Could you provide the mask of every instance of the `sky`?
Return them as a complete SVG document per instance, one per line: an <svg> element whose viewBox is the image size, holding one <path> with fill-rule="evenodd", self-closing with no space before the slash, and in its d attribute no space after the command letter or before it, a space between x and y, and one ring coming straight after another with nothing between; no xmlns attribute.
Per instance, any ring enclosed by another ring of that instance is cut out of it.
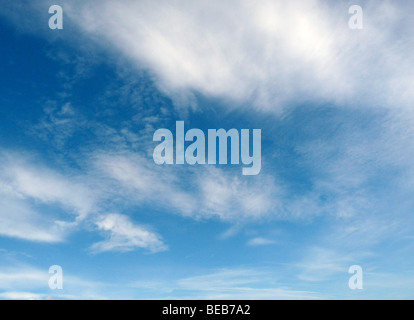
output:
<svg viewBox="0 0 414 320"><path fill-rule="evenodd" d="M36 1L4 1L0 7L0 287L1 299L414 299L414 110L414 23L412 17L414 2L401 0L393 1L261 0L168 0L148 1L140 0ZM185 121L185 129L260 129L262 133L262 169L257 176L242 176L242 165L156 165L153 158L155 130L166 128L174 132L176 121ZM358 264L363 269L363 290L350 290L348 268ZM363 30L349 29L349 6L359 4L363 10ZM63 9L63 30L49 28L49 6L60 5ZM49 289L49 267L59 265L63 271L63 290Z"/></svg>

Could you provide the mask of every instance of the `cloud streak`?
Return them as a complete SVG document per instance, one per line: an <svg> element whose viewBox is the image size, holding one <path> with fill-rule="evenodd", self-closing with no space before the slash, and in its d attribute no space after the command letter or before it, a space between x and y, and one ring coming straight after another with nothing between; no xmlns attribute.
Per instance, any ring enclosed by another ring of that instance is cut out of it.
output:
<svg viewBox="0 0 414 320"><path fill-rule="evenodd" d="M167 248L159 236L144 227L135 225L126 217L118 214L111 214L101 218L101 220L97 222L98 229L108 233L108 239L104 241L94 244L90 249L95 253L99 253L113 251L127 252L132 251L138 248L142 248L147 249L154 253L156 252L165 251Z"/></svg>
<svg viewBox="0 0 414 320"><path fill-rule="evenodd" d="M354 101L366 104L370 107L402 107L413 98L406 84L414 82L412 77L414 65L409 57L413 49L413 24L408 14L407 1L383 2L367 1L364 7L366 17L364 31L356 32L348 28L349 8L344 2L330 3L316 0L306 1L276 1L266 0L258 2L247 1L201 1L178 0L153 3L134 1L113 2L113 1L72 2L68 9L72 18L86 34L94 38L99 37L119 50L139 68L149 68L156 76L160 87L178 101L195 101L188 97L195 91L208 96L226 98L241 104L252 102L257 108L279 113L288 105L304 103L309 100L342 105ZM79 15L79 5L82 9L83 15Z"/></svg>

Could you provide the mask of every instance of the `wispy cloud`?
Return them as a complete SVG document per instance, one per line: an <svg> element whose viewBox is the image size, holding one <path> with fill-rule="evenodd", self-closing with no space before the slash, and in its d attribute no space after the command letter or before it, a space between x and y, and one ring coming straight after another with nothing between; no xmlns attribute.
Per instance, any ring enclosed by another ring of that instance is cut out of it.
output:
<svg viewBox="0 0 414 320"><path fill-rule="evenodd" d="M254 238L248 241L247 245L250 246L265 246L275 244L275 241L273 240L257 237L259 238Z"/></svg>
<svg viewBox="0 0 414 320"><path fill-rule="evenodd" d="M157 235L140 226L135 225L125 216L118 214L107 215L101 206L101 202L106 200L105 187L93 188L88 185L89 177L84 175L73 176L55 171L40 165L35 165L22 154L2 152L2 168L0 172L0 203L2 208L0 212L0 235L32 241L45 242L62 242L70 232L80 228L85 221L94 223L100 230L108 233L108 240L97 243L91 247L95 253L107 251L129 251L139 248L146 248L153 252L162 251L165 246ZM38 208L40 204L49 208L59 208L67 214L59 219L53 214L39 213Z"/></svg>
<svg viewBox="0 0 414 320"><path fill-rule="evenodd" d="M108 233L108 239L104 241L94 244L91 248L92 252L97 253L112 251L117 251L124 252L136 250L138 248L142 248L150 250L152 252L158 252L166 250L167 248L164 244L159 236L142 226L134 225L127 217L116 214L111 214L103 217L97 223L98 229Z"/></svg>
<svg viewBox="0 0 414 320"><path fill-rule="evenodd" d="M414 66L409 56L412 49L412 24L408 14L407 1L383 2L369 1L363 6L367 17L365 29L358 33L348 29L349 9L345 2L329 3L317 0L307 1L262 1L255 3L248 1L198 1L180 0L173 3L162 1L149 4L137 1L125 1L121 3L110 1L79 3L69 5L72 19L88 34L93 37L99 36L116 48L138 66L144 65L150 68L159 80L159 86L179 101L195 101L191 98L183 99L194 91L210 96L227 98L239 102L253 101L256 107L279 112L286 105L308 101L343 103L358 100L361 96L370 106L399 104L413 100L406 85L414 80L411 75ZM82 8L83 15L79 15L79 7Z"/></svg>
<svg viewBox="0 0 414 320"><path fill-rule="evenodd" d="M6 292L0 293L0 298L8 300L54 300L54 297L51 295L39 294L27 292L21 292L9 291L11 292Z"/></svg>
<svg viewBox="0 0 414 320"><path fill-rule="evenodd" d="M27 155L16 152L8 152L1 150L0 187L0 204L1 202L0 217L1 222L0 235L41 242L60 242L64 240L71 230L77 223L96 210L96 195L85 185L73 177L67 177L40 164L34 164ZM62 217L45 210L42 206L57 207L66 212L68 216Z"/></svg>
<svg viewBox="0 0 414 320"><path fill-rule="evenodd" d="M18 154L6 156L8 160L2 164L2 178L14 191L17 194L24 198L31 198L46 204L58 204L70 210L73 210L73 214L83 217L95 209L95 195L88 188L88 187L77 181L77 177L67 177L57 172L41 166L36 166L24 160L24 156L20 158Z"/></svg>
<svg viewBox="0 0 414 320"><path fill-rule="evenodd" d="M137 283L133 286L157 291L161 288L168 288L167 292L161 292L157 295L163 294L165 299L193 299L216 300L251 300L260 299L265 300L278 299L282 300L299 299L318 299L319 295L314 292L296 290L282 286L275 281L274 276L271 272L260 270L239 268L241 269L225 269L203 275L180 279L165 284L159 283L153 286L143 283Z"/></svg>
<svg viewBox="0 0 414 320"><path fill-rule="evenodd" d="M80 115L78 113L69 102L66 103L58 107L56 101L48 101L44 110L44 118L29 131L34 134L39 136L46 141L54 143L57 147L62 148L69 138L71 138L74 134L87 127L87 121Z"/></svg>
<svg viewBox="0 0 414 320"><path fill-rule="evenodd" d="M9 197L4 198L4 197L0 195L0 235L9 237L22 239L37 242L47 242L54 243L63 241L65 236L65 230L50 218L35 211L28 205L22 202L20 199L14 200Z"/></svg>
<svg viewBox="0 0 414 320"><path fill-rule="evenodd" d="M63 290L50 290L49 285L50 274L48 273L48 269L43 269L29 265L14 262L10 263L6 266L0 264L0 298L4 299L33 300L48 300L71 299L108 299L112 294L110 289L112 285L82 278L72 274L69 274L64 271L63 278L64 283Z"/></svg>
<svg viewBox="0 0 414 320"><path fill-rule="evenodd" d="M118 154L102 154L96 156L96 167L103 177L108 176L118 186L119 196L134 195L134 201L139 204L151 202L154 206L173 209L181 215L198 219L212 218L217 217L224 221L235 221L258 220L271 215L277 216L279 212L271 210L277 208L279 191L271 176L263 175L256 179L249 182L234 176L224 169L201 167L196 170L190 167L185 168L173 167L168 168L155 165L152 159L147 158L138 153L127 152ZM266 185L266 190L260 187Z"/></svg>
<svg viewBox="0 0 414 320"><path fill-rule="evenodd" d="M312 248L302 262L303 263L296 266L299 268L300 272L298 276L300 280L315 282L321 281L325 281L329 279L333 276L341 273L346 274L347 270L352 264L352 259L348 256L342 256L341 253L333 250L329 250L321 248Z"/></svg>

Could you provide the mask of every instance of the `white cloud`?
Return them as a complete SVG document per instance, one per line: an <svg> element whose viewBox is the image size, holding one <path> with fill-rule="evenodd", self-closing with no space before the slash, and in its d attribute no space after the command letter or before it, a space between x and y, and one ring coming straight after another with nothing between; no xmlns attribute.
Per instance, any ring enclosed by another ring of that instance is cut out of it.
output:
<svg viewBox="0 0 414 320"><path fill-rule="evenodd" d="M157 276L158 281L139 281L132 283L116 283L100 282L89 279L80 278L66 272L64 266L63 290L55 291L49 290L48 284L50 275L47 269L43 270L31 266L13 265L11 266L0 266L0 299L35 299L39 300L50 299L115 299L137 297L144 299L151 297L155 299L205 299L209 300L220 299L236 300L243 299L316 299L320 298L319 294L309 291L292 289L277 282L275 274L268 270L239 268L218 270L197 276L182 278L171 278L164 281L162 275Z"/></svg>
<svg viewBox="0 0 414 320"><path fill-rule="evenodd" d="M262 238L258 237L260 238L254 238L248 241L248 246L263 246L275 244L275 241L268 239Z"/></svg>
<svg viewBox="0 0 414 320"><path fill-rule="evenodd" d="M123 252L132 251L138 248L148 249L152 252L159 252L167 249L160 237L143 226L139 226L132 223L127 217L116 214L112 214L102 217L97 223L98 228L108 234L108 239L95 244L91 248L91 250L96 253L111 251L119 251Z"/></svg>
<svg viewBox="0 0 414 320"><path fill-rule="evenodd" d="M40 165L35 165L27 156L17 153L7 153L0 150L0 235L32 241L43 242L61 242L78 223L96 210L96 195L74 177L67 177ZM70 213L67 217L73 216L76 221L67 220L57 215L56 206ZM47 206L50 210L46 210L43 206Z"/></svg>
<svg viewBox="0 0 414 320"><path fill-rule="evenodd" d="M349 6L346 2L327 3L319 0L301 1L293 0L251 2L247 0L238 1L196 1L186 0L147 2L129 0L119 2L107 1L71 2L68 6L69 15L90 36L118 49L139 67L149 68L158 78L160 87L173 96L183 97L195 91L211 96L228 98L240 102L253 101L256 107L279 111L287 104L313 101L342 103L356 101L362 96L369 100L370 106L387 105L412 101L408 85L414 81L412 76L414 65L411 58L414 25L410 17L410 5L406 1L384 2L369 1L364 5L365 15L365 29L361 31L350 30L348 26Z"/></svg>
<svg viewBox="0 0 414 320"><path fill-rule="evenodd" d="M1 161L0 178L3 184L7 184L9 192L13 192L17 196L24 199L31 198L46 204L58 204L71 210L77 216L84 217L90 213L95 209L96 195L90 191L86 185L77 181L78 177L72 177L64 176L54 171L39 165L35 165L24 156L16 153L12 154L6 154L2 152L3 161Z"/></svg>
<svg viewBox="0 0 414 320"><path fill-rule="evenodd" d="M192 293L193 300L195 295L198 299L215 300L225 299L228 300L249 299L247 300L261 299L265 300L270 299L280 299L284 300L295 299L318 299L318 294L314 292L302 291L298 291L283 287L275 281L274 276L269 272L251 269L226 269L214 273L178 280L175 288L180 291L184 290Z"/></svg>
<svg viewBox="0 0 414 320"><path fill-rule="evenodd" d="M47 270L43 272L41 270L28 266L9 266L5 267L1 266L0 269L0 291L25 291L29 290L30 291L38 289L39 287L44 288L48 288L48 284L49 276Z"/></svg>
<svg viewBox="0 0 414 320"><path fill-rule="evenodd" d="M64 241L69 232L82 227L82 222L95 222L99 230L108 233L108 239L91 246L95 253L107 251L130 251L139 248L145 248L153 252L161 251L166 248L159 236L143 227L135 225L125 216L117 214L108 215L104 213L100 202L117 194L112 192L108 194L108 186L97 184L99 187L93 189L88 186L89 176L66 176L41 166L36 166L19 154L4 154L1 164L0 177L0 235L32 241L45 242L55 242ZM53 208L59 207L63 208L65 213L69 213L75 216L75 222L58 220L54 215L40 212L38 205L47 206ZM145 190L147 183L151 182L147 179L141 187Z"/></svg>
<svg viewBox="0 0 414 320"><path fill-rule="evenodd" d="M126 153L115 155L103 154L96 156L96 166L103 177L107 177L113 180L115 184L114 190L118 190L118 195L124 199L132 198L134 200L127 200L138 204L149 203L154 207L166 208L173 213L178 213L184 216L196 218L210 218L217 217L224 221L236 221L257 220L266 217L279 215L277 211L279 191L272 178L264 174L249 181L245 181L222 169L206 167L200 167L195 170L191 167L183 168L178 166L170 167L156 166L152 160L147 159L136 153ZM266 184L266 189L261 187Z"/></svg>
<svg viewBox="0 0 414 320"><path fill-rule="evenodd" d="M0 298L10 300L40 300L44 299L45 295L33 293L25 292L15 292L12 291L8 292L0 293Z"/></svg>
<svg viewBox="0 0 414 320"><path fill-rule="evenodd" d="M237 222L260 219L278 214L276 209L278 190L271 177L264 175L248 181L244 181L221 169L209 168L170 168L158 166L138 153L98 153L87 157L87 170L81 175L61 173L34 163L22 154L3 153L2 166L0 170L0 202L3 206L0 210L0 235L33 241L48 242L63 241L71 231L81 228L84 223L97 223L100 230L108 232L109 239L94 245L92 250L99 252L116 250L127 251L140 247L159 252L164 246L158 236L139 226L135 226L122 215L107 215L107 211L116 211L119 206L125 207L149 204L156 208L196 219L212 218L216 217L223 221ZM69 215L60 217L50 212L57 209ZM49 209L40 213L42 206Z"/></svg>
<svg viewBox="0 0 414 320"><path fill-rule="evenodd" d="M35 124L31 131L51 144L52 142L61 148L64 146L66 141L75 133L88 125L86 121L77 112L70 103L66 103L59 107L55 101L47 101L44 110L45 116L36 126Z"/></svg>
<svg viewBox="0 0 414 320"><path fill-rule="evenodd" d="M197 179L198 186L200 191L197 197L200 201L200 213L206 216L217 216L223 220L228 221L258 220L265 217L276 216L280 216L279 198L282 194L271 177L263 174L249 181L241 179L220 169L212 168L207 168Z"/></svg>
<svg viewBox="0 0 414 320"><path fill-rule="evenodd" d="M352 264L352 260L349 255L342 255L343 252L316 247L309 249L302 262L296 265L300 270L298 278L305 281L313 282L326 281L331 277L340 273L346 274L349 268Z"/></svg>
<svg viewBox="0 0 414 320"><path fill-rule="evenodd" d="M283 300L298 299L320 299L319 294L315 292L302 290L297 290L281 285L277 280L275 274L269 271L258 269L235 268L233 269L226 269L216 270L206 274L179 279L171 280L141 281L131 284L131 287L137 288L156 299L181 299L216 300L272 300L279 299Z"/></svg>
<svg viewBox="0 0 414 320"><path fill-rule="evenodd" d="M55 223L52 219L42 215L35 211L29 206L19 200L15 200L8 198L4 198L0 193L0 235L10 237L39 242L49 242L51 243L63 241L66 232L59 224Z"/></svg>
<svg viewBox="0 0 414 320"><path fill-rule="evenodd" d="M121 187L119 194L125 198L132 198L133 202L144 203L150 203L155 206L171 207L179 211L185 215L189 215L194 210L195 202L191 195L181 190L179 177L171 173L163 167L155 165L153 161L143 157L139 154L135 153L127 153L125 154L100 154L94 157L96 160L94 164L96 167L99 175L105 179L110 179L116 182L118 187ZM111 181L105 181L111 186Z"/></svg>
<svg viewBox="0 0 414 320"><path fill-rule="evenodd" d="M109 284L99 282L77 277L69 273L63 265L63 290L50 290L49 285L50 276L48 267L43 269L29 265L23 264L16 261L12 262L8 261L6 265L0 264L0 298L12 300L37 300L82 299L107 299L114 294L113 298L116 299L117 295L113 293L113 287Z"/></svg>

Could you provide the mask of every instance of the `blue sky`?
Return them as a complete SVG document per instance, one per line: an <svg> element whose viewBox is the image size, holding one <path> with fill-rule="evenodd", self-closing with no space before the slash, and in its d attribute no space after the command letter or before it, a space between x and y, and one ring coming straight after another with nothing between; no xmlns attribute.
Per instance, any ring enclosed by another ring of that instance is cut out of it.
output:
<svg viewBox="0 0 414 320"><path fill-rule="evenodd" d="M131 1L16 1L3 4L0 10L0 252L0 298L125 299L403 299L414 298L413 217L414 165L413 107L414 97L411 88L414 81L412 4L407 1L360 1L364 11L364 30L349 30L348 1L247 1ZM186 129L262 129L262 170L258 176L242 176L242 166L157 166L152 159L154 131L162 128L175 129L175 121L185 121ZM64 30L48 29L49 8L53 3L63 6ZM350 291L348 268L359 264L364 270L364 290ZM64 273L64 290L49 290L49 266L60 265Z"/></svg>

